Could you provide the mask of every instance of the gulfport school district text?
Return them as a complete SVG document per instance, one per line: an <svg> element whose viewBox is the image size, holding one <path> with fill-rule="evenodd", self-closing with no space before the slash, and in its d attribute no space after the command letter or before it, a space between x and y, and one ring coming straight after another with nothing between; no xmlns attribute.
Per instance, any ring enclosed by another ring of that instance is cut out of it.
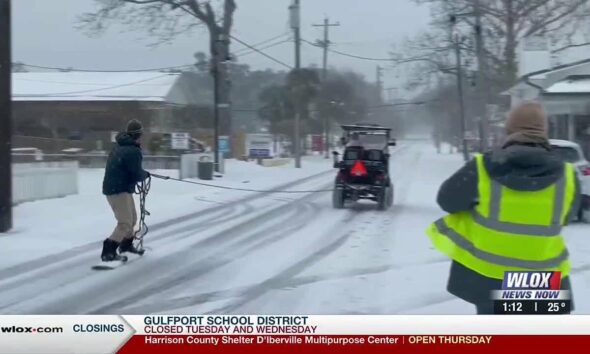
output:
<svg viewBox="0 0 590 354"><path fill-rule="evenodd" d="M308 321L308 316L148 316L144 318L144 333L149 334L255 334L315 334L317 329L317 325L307 325Z"/></svg>

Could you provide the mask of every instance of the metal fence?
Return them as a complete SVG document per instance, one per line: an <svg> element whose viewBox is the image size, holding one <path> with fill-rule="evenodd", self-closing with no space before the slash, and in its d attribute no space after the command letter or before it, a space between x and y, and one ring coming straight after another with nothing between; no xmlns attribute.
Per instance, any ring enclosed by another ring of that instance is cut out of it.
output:
<svg viewBox="0 0 590 354"><path fill-rule="evenodd" d="M12 153L12 159L13 163L18 163L40 161L50 162L61 161L73 161L78 163L80 168L105 168L108 155L104 154L41 154L19 153ZM143 167L146 169L167 169L176 170L180 169L180 156L147 155L143 157Z"/></svg>
<svg viewBox="0 0 590 354"><path fill-rule="evenodd" d="M12 184L13 204L17 204L25 202L62 197L73 195L78 193L78 163L75 161L59 161L54 162L12 163Z"/></svg>
<svg viewBox="0 0 590 354"><path fill-rule="evenodd" d="M106 165L108 156L104 154L59 154L21 153L12 153L13 181L12 186L13 204L74 195L78 193L78 168L90 168L103 169ZM170 170L180 170L180 156L144 156L143 163L144 169L151 170L165 169Z"/></svg>

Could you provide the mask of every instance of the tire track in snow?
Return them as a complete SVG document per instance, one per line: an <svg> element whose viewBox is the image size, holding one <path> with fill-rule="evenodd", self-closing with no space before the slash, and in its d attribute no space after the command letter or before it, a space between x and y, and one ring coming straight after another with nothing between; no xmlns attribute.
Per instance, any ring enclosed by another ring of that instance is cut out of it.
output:
<svg viewBox="0 0 590 354"><path fill-rule="evenodd" d="M59 263L87 252L93 252L101 248L102 239L101 241L91 242L57 253L19 264L0 270L0 279L4 279L16 277L35 270L46 267L52 264ZM150 226L150 235L160 230L202 217L207 217L218 212L226 212L230 210L238 203L244 203L268 197L271 193L259 193L251 195L210 208L170 219ZM281 190L291 188L296 186L327 175L332 170L328 170L302 179L281 185L270 190Z"/></svg>
<svg viewBox="0 0 590 354"><path fill-rule="evenodd" d="M166 279L163 283L154 283L150 286L137 291L123 298L106 305L101 306L93 310L92 314L113 313L122 310L127 306L136 302L136 300L159 294L163 291L191 282L213 271L238 260L247 255L254 249L263 246L269 246L280 241L307 224L309 220L317 211L317 207L309 207L309 201L319 197L316 195L309 195L297 201L269 211L209 237L205 243L201 242L198 247L216 246L213 253L205 258L190 264L185 264L188 270L182 271ZM265 219L271 221L261 229L255 229L259 224L263 224ZM249 233L247 228L253 228L257 231ZM194 252L198 245L196 245L189 251ZM291 225L285 229L286 220ZM248 236L240 238L244 233Z"/></svg>
<svg viewBox="0 0 590 354"><path fill-rule="evenodd" d="M73 255L69 258L41 268L37 268L23 275L16 275L0 282L0 292L24 285L29 285L37 279L44 279L58 273L65 275L62 270L71 268L82 263L87 263L91 262L91 258L95 258L96 254L92 253L101 248L101 242L98 242L92 252L84 252ZM239 211L237 205L224 212L222 212L210 219L193 224L181 229L185 232L190 229L192 234L206 229L213 225L229 221L234 218L243 216L251 212L253 208L249 204L245 204L239 207L245 210ZM148 238L148 244L175 235L174 231L161 235L150 235ZM58 286L74 281L78 278L78 274L72 274L68 277L61 277L55 285ZM146 247L149 253L150 247ZM86 273L90 275L91 271Z"/></svg>
<svg viewBox="0 0 590 354"><path fill-rule="evenodd" d="M163 300L156 303L139 305L134 307L128 307L123 310L127 313L135 314L171 311L181 308L202 304L213 301L226 300L237 297L260 285L257 284L248 286L242 286L234 288L202 293L170 299ZM400 270L406 267L407 264L392 264L387 265L359 268L353 269L348 271L296 277L284 279L275 283L272 290L294 289L298 287L329 281L347 279L361 276L382 274L394 270ZM433 259L426 262L421 262L413 265L417 267L449 262L445 259Z"/></svg>

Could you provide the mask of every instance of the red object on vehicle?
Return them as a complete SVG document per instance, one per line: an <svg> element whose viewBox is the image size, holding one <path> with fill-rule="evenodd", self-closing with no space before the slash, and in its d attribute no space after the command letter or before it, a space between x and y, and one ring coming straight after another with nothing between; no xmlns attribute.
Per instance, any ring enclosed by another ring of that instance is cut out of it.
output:
<svg viewBox="0 0 590 354"><path fill-rule="evenodd" d="M584 168L583 166L581 170L582 174L582 175L586 176L590 176L590 166L585 166Z"/></svg>
<svg viewBox="0 0 590 354"><path fill-rule="evenodd" d="M350 172L351 175L356 177L360 177L367 176L367 173L368 175L365 165L360 160L356 160Z"/></svg>

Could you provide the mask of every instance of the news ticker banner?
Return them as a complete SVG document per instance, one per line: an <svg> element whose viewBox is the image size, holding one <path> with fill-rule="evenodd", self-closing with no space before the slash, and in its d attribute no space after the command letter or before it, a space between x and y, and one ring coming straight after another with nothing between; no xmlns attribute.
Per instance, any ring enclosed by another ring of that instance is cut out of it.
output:
<svg viewBox="0 0 590 354"><path fill-rule="evenodd" d="M237 353L294 352L335 353L383 353L395 350L400 353L423 352L429 350L457 353L483 353L522 349L542 353L552 350L564 350L590 346L590 316L361 316L299 316L152 315L148 316L0 316L0 353L184 353L198 350L202 353Z"/></svg>

